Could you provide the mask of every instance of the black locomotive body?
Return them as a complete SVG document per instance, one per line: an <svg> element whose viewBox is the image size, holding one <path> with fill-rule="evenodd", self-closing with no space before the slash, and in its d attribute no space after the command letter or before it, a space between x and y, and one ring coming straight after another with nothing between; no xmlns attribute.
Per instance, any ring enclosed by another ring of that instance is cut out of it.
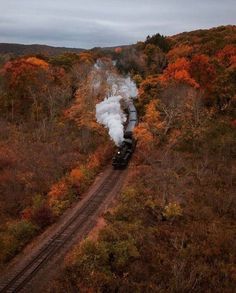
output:
<svg viewBox="0 0 236 293"><path fill-rule="evenodd" d="M138 122L137 116L137 112L133 102L130 102L127 108L129 115L128 122L125 131L124 135L124 139L117 152L113 158L112 163L114 169L122 169L126 168L133 153L135 149L136 145L136 141L133 136L133 131Z"/></svg>

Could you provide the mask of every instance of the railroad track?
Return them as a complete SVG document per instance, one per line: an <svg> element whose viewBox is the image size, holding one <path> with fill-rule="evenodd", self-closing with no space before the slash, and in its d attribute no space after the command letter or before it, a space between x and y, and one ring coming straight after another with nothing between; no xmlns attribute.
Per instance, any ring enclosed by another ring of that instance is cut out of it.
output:
<svg viewBox="0 0 236 293"><path fill-rule="evenodd" d="M91 222L93 218L97 213L100 207L108 196L113 190L120 178L122 171L115 170L111 170L105 178L104 180L92 194L76 211L44 245L22 266L17 268L11 275L5 277L0 285L0 293L11 292L27 291L27 287L39 272L61 251L63 247L71 241L75 234L79 234L81 231L81 236L85 236L91 228Z"/></svg>

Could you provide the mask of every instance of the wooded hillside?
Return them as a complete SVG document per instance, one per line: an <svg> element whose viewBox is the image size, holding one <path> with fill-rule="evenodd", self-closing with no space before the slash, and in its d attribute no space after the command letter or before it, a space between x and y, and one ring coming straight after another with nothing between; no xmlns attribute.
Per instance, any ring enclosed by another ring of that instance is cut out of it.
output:
<svg viewBox="0 0 236 293"><path fill-rule="evenodd" d="M67 257L64 270L60 278L52 287L51 292L71 292L75 291L90 292L233 292L235 280L235 221L236 209L235 195L236 173L235 163L236 155L236 48L235 40L236 32L235 25L181 34L168 38L156 35L125 50L118 50L118 66L121 72L131 72L139 87L138 107L140 122L135 132L138 143L134 159L130 167L129 182L122 195L118 204L113 211L106 214L106 227L102 229L96 240L90 239L86 240Z"/></svg>

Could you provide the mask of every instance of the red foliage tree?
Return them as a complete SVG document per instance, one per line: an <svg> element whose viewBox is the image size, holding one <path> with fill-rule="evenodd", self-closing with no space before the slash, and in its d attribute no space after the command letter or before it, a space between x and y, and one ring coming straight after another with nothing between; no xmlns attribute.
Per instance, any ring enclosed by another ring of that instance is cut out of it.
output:
<svg viewBox="0 0 236 293"><path fill-rule="evenodd" d="M215 79L216 75L216 71L214 67L210 62L210 60L208 56L201 54L202 55L197 55L193 56L193 57L190 64L190 73L194 80L199 84L201 88L206 89L210 89Z"/></svg>
<svg viewBox="0 0 236 293"><path fill-rule="evenodd" d="M233 63L235 64L236 50L236 45L226 45L225 47L216 54L216 57L221 64L227 67L231 66Z"/></svg>

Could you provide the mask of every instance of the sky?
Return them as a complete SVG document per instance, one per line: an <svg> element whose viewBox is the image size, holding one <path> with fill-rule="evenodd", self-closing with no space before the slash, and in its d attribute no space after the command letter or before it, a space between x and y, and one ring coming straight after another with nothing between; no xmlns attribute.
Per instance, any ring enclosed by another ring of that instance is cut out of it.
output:
<svg viewBox="0 0 236 293"><path fill-rule="evenodd" d="M152 35L156 33L160 33L164 35L171 35L186 31L202 28L207 28L229 24L236 24L236 0L126 0L0 0L0 7L1 11L0 22L0 42L31 44L45 44L55 46L61 46L81 48L85 48L113 46L136 43L137 41L145 39L147 35Z"/></svg>

